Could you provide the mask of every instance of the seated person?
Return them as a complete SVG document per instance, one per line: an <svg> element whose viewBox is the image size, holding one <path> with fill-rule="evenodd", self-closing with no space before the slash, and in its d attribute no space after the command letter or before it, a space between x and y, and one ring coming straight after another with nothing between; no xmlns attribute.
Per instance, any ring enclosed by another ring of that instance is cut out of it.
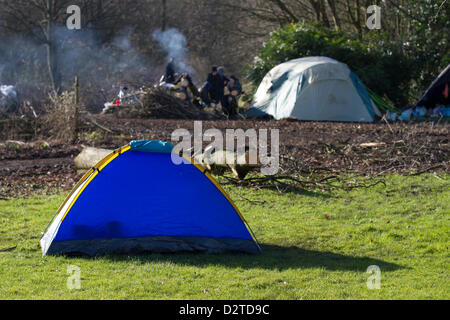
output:
<svg viewBox="0 0 450 320"><path fill-rule="evenodd" d="M238 105L238 101L239 97L242 93L242 87L239 81L235 76L231 76L229 82L227 86L228 93L223 96L222 103L223 110L227 115L231 117L237 114Z"/></svg>

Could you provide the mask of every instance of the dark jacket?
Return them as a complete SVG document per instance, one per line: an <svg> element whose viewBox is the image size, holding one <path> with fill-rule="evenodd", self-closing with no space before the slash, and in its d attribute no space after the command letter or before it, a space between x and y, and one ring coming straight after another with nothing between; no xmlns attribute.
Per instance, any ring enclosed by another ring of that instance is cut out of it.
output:
<svg viewBox="0 0 450 320"><path fill-rule="evenodd" d="M231 92L236 91L238 94L239 96L242 92L242 86L239 81L240 80L234 79L235 81L233 86L229 85L228 86L229 91Z"/></svg>
<svg viewBox="0 0 450 320"><path fill-rule="evenodd" d="M169 62L166 67L165 80L166 83L173 83L175 80L175 70L173 62Z"/></svg>
<svg viewBox="0 0 450 320"><path fill-rule="evenodd" d="M224 88L224 84L223 80L220 76L219 74L213 75L211 72L208 76L208 77L207 81L210 85L209 91L211 99L217 102L220 101L223 96Z"/></svg>

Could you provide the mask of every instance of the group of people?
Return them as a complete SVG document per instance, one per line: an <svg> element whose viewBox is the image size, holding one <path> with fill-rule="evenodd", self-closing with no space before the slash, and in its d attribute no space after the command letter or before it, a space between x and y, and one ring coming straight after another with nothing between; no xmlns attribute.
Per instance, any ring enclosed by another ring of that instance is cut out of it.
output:
<svg viewBox="0 0 450 320"><path fill-rule="evenodd" d="M238 79L233 75L228 78L224 73L224 69L221 67L213 67L211 72L208 76L206 83L203 86L201 92L201 99L207 104L213 103L216 104L221 104L224 112L230 116L234 115L237 111L237 103L236 99L242 92L242 87Z"/></svg>
<svg viewBox="0 0 450 320"><path fill-rule="evenodd" d="M238 78L232 75L229 77L225 76L224 69L223 67L213 67L211 73L208 74L207 80L203 85L200 91L200 96L204 107L221 104L223 112L230 117L235 115L237 112L238 104L237 102L238 98L242 93L242 87ZM175 67L173 58L171 58L167 65L164 79L166 83L173 83L176 79Z"/></svg>

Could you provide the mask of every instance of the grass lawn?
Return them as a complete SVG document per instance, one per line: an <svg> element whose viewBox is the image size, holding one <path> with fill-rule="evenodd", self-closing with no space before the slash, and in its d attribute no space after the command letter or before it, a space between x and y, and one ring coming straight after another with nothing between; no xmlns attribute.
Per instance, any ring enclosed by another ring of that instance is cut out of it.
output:
<svg viewBox="0 0 450 320"><path fill-rule="evenodd" d="M450 299L449 243L450 231L450 194L449 175L442 174L443 181L431 175L410 177L386 176L386 186L378 185L370 189L359 189L348 192L339 191L328 194L314 193L290 193L282 195L272 191L260 191L243 188L226 188L248 221L264 250L261 255L154 254L134 256L113 256L90 258L42 257L38 244L41 234L63 200L64 195L0 201L0 299L368 299ZM377 265L381 270L381 290L368 290L366 282L370 275L365 272L370 265ZM81 290L67 290L68 266L78 266L81 270ZM266 202L262 203L247 202L244 198Z"/></svg>

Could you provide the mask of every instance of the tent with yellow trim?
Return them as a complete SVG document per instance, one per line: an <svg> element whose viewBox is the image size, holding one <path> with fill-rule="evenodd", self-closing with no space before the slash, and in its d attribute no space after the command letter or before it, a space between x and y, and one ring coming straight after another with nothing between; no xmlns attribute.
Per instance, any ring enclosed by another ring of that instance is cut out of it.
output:
<svg viewBox="0 0 450 320"><path fill-rule="evenodd" d="M76 254L95 255L123 253L197 251L211 253L219 253L231 251L257 253L261 250L250 228L231 199L214 179L203 167L180 155L172 154L173 147L170 143L159 141L133 141L128 145L115 151L100 162L83 177L61 206L40 241L43 254Z"/></svg>

